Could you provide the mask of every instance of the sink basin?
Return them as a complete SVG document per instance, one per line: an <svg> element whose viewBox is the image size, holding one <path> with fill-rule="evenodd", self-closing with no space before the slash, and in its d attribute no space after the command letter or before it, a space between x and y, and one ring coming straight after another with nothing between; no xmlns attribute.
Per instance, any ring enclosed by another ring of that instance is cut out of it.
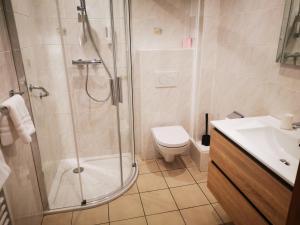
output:
<svg viewBox="0 0 300 225"><path fill-rule="evenodd" d="M263 116L261 117L256 117L237 119L227 120L211 121L212 125L237 144L280 177L293 187L294 184L300 157L300 129L288 131L280 129L280 121L274 117L268 116Z"/></svg>
<svg viewBox="0 0 300 225"><path fill-rule="evenodd" d="M254 128L248 129L238 129L237 131L243 135L246 139L255 144L260 151L264 151L269 154L275 154L280 159L288 158L293 157L294 159L299 161L300 157L300 153L299 140L294 136L284 133L277 129L272 127L267 126L265 127Z"/></svg>

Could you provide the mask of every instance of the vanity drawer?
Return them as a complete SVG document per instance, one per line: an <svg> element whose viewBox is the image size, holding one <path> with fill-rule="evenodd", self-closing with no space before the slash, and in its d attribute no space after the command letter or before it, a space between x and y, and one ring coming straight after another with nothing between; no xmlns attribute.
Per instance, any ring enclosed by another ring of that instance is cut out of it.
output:
<svg viewBox="0 0 300 225"><path fill-rule="evenodd" d="M268 223L256 210L243 196L231 183L222 173L211 161L209 164L208 182L207 185L208 187L236 225L267 225Z"/></svg>
<svg viewBox="0 0 300 225"><path fill-rule="evenodd" d="M242 150L216 130L213 130L212 134L211 149L210 153L211 159L252 203L273 225L281 225L285 224L287 218L292 192L276 178Z"/></svg>

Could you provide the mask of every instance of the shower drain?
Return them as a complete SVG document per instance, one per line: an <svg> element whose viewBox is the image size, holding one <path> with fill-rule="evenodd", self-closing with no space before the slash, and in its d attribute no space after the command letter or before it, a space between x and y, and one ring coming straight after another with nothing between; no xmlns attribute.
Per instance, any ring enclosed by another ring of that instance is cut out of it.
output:
<svg viewBox="0 0 300 225"><path fill-rule="evenodd" d="M283 159L280 159L280 163L281 162L286 165L289 166L290 164L287 160Z"/></svg>
<svg viewBox="0 0 300 225"><path fill-rule="evenodd" d="M80 168L76 167L78 168L73 169L73 173L77 173L75 174L80 173L84 171L84 168L82 167L78 167Z"/></svg>

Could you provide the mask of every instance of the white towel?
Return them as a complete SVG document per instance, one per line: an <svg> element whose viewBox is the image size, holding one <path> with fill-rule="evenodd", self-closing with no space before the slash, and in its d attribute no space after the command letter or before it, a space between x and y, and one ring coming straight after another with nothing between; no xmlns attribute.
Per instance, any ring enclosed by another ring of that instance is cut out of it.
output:
<svg viewBox="0 0 300 225"><path fill-rule="evenodd" d="M13 144L16 139L18 138L14 127L12 122L8 115L1 114L0 119L0 137L2 146L7 146Z"/></svg>
<svg viewBox="0 0 300 225"><path fill-rule="evenodd" d="M31 136L35 131L34 125L32 121L24 100L20 95L15 95L5 101L1 105L7 107L9 112L8 114L9 118L8 119L6 114L6 116L2 116L0 123L0 132L1 142L4 147L13 143L15 139L14 130L24 143L29 143L32 141Z"/></svg>
<svg viewBox="0 0 300 225"><path fill-rule="evenodd" d="M0 148L0 189L2 188L9 175L11 171L9 167L6 163L1 150Z"/></svg>

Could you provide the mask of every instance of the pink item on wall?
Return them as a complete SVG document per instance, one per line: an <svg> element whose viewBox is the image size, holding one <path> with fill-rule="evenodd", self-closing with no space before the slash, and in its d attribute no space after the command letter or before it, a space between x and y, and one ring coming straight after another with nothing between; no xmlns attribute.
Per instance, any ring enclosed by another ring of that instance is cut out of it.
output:
<svg viewBox="0 0 300 225"><path fill-rule="evenodd" d="M182 42L182 47L185 48L192 48L192 38L190 37L186 37L188 38L184 38Z"/></svg>

